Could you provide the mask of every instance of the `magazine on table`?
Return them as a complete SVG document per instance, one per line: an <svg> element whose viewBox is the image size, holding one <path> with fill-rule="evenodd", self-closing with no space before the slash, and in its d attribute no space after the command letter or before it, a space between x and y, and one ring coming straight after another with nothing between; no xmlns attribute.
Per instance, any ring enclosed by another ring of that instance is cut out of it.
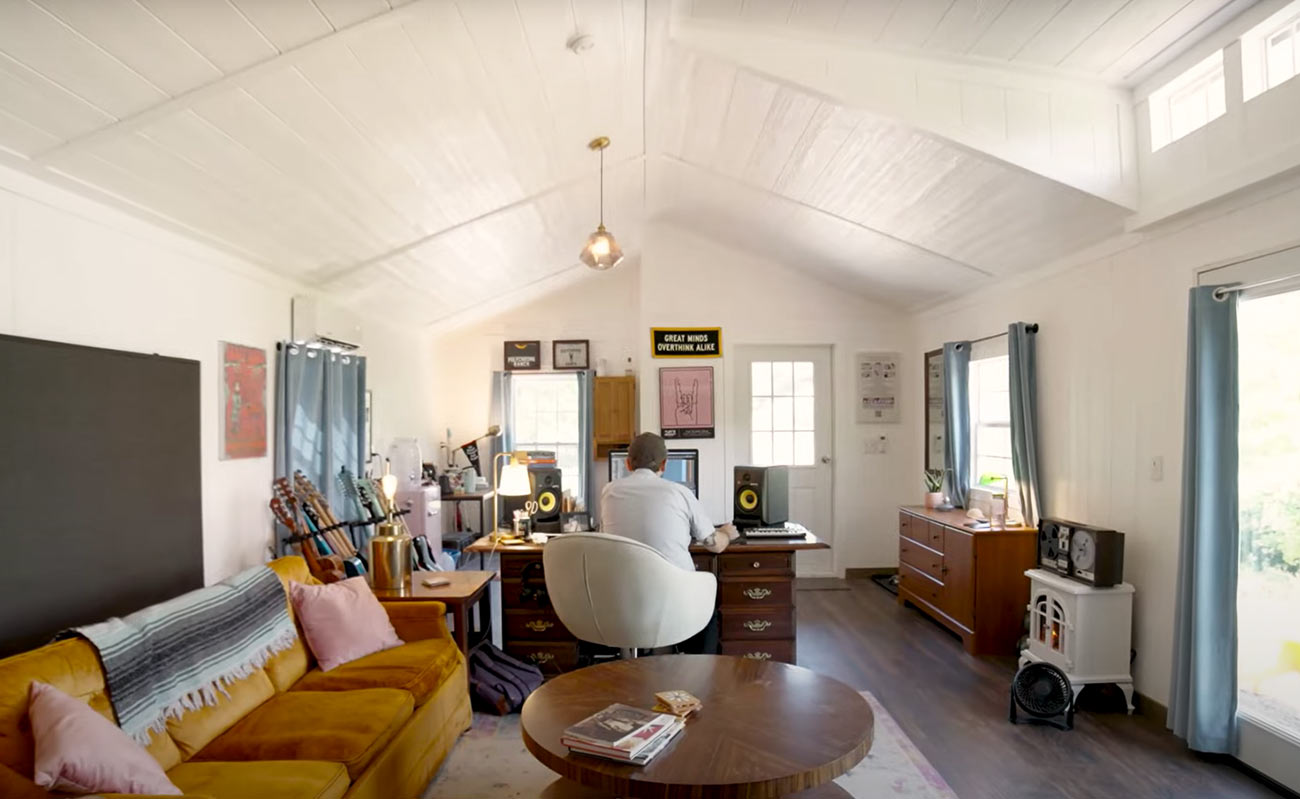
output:
<svg viewBox="0 0 1300 799"><path fill-rule="evenodd" d="M623 759L631 759L680 721L671 714L659 713L619 704L614 704L568 728L560 740L564 745L590 752L599 752Z"/></svg>
<svg viewBox="0 0 1300 799"><path fill-rule="evenodd" d="M662 729L648 743L632 754L616 750L610 750L593 747L575 741L568 745L571 751L635 765L644 765L660 754L685 726L683 719L677 718Z"/></svg>

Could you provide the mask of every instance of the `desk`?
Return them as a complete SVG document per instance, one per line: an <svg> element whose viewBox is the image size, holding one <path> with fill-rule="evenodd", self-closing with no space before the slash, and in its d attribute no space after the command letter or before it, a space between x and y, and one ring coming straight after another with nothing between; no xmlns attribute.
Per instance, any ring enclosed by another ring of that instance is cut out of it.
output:
<svg viewBox="0 0 1300 799"><path fill-rule="evenodd" d="M720 653L758 659L796 663L796 627L794 578L794 552L830 548L811 534L802 539L748 541L743 538L733 542L722 554L715 554L696 544L690 550L697 570L713 572L718 578L717 606L721 614ZM578 642L558 620L544 591L545 579L542 562L543 545L527 543L495 545L485 535L464 551L483 556L494 551L501 556L503 639L506 651L517 657L537 663L547 674L560 674L578 666Z"/></svg>
<svg viewBox="0 0 1300 799"><path fill-rule="evenodd" d="M469 655L469 610L477 603L481 603L477 633L484 637L488 634L491 621L491 601L488 587L496 574L490 571L462 571L420 572L413 573L411 589L374 590L375 596L382 601L391 602L436 600L446 604L454 622L453 636L462 653ZM447 579L451 581L449 585L426 587L420 583L425 579Z"/></svg>

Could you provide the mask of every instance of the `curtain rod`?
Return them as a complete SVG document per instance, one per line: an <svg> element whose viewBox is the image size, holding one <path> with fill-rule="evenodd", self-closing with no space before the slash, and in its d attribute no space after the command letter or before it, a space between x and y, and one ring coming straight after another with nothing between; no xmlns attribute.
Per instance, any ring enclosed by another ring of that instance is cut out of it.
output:
<svg viewBox="0 0 1300 799"><path fill-rule="evenodd" d="M967 343L973 344L991 340L1001 337L1007 336L1008 332L999 333L971 340ZM1039 328L1037 323L1027 324L1026 327L1027 332L1032 333L1037 333Z"/></svg>
<svg viewBox="0 0 1300 799"><path fill-rule="evenodd" d="M1226 286L1220 286L1214 289L1212 296L1217 300L1222 301L1226 300L1229 294L1242 292L1300 278L1300 273L1289 275L1251 283Z"/></svg>

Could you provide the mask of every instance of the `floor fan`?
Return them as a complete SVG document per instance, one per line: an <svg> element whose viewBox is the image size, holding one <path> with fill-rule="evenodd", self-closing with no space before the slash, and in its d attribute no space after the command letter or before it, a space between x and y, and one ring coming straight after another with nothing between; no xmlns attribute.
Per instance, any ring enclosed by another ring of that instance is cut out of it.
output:
<svg viewBox="0 0 1300 799"><path fill-rule="evenodd" d="M1064 730L1072 730L1074 709L1072 688L1068 676L1059 668L1046 662L1034 662L1024 666L1017 671L1011 684L1009 718L1013 724L1022 723L1018 717L1022 711L1025 715L1024 723L1049 725Z"/></svg>

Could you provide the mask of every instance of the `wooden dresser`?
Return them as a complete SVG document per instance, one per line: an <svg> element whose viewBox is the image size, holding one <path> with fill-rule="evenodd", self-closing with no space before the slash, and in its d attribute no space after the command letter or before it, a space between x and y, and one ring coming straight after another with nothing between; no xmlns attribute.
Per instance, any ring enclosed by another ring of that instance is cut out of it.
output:
<svg viewBox="0 0 1300 799"><path fill-rule="evenodd" d="M796 628L794 579L794 554L797 550L830 548L811 535L804 541L733 542L724 553L714 555L700 547L692 547L692 556L697 569L717 574L719 587L717 601L720 612L720 652L756 659L796 663ZM537 663L547 674L559 674L578 666L578 642L560 622L546 597L541 545L497 546L502 584L503 641L507 653ZM487 554L494 548L485 536L464 551L469 554Z"/></svg>
<svg viewBox="0 0 1300 799"><path fill-rule="evenodd" d="M899 512L899 604L911 604L961 636L966 651L972 654L1016 654L1016 644L1022 635L1030 582L1024 572L1036 566L1037 530L1031 527L1013 527L976 531L962 526L968 521L964 510L938 511L916 506L904 506Z"/></svg>

